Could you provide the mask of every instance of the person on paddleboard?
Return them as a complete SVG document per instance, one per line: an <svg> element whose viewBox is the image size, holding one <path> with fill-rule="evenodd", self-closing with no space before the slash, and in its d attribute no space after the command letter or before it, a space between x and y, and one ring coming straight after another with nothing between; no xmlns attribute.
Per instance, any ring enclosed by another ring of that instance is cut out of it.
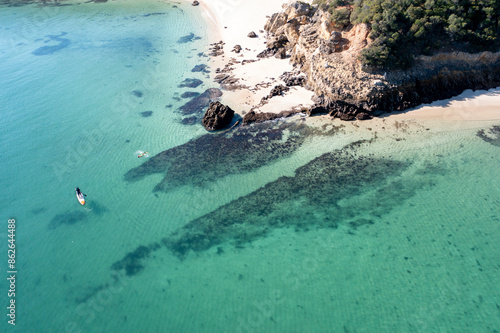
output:
<svg viewBox="0 0 500 333"><path fill-rule="evenodd" d="M76 195L78 200L81 205L85 205L85 200L84 196L86 196L87 195L83 194L79 188L78 186L76 189L75 187Z"/></svg>

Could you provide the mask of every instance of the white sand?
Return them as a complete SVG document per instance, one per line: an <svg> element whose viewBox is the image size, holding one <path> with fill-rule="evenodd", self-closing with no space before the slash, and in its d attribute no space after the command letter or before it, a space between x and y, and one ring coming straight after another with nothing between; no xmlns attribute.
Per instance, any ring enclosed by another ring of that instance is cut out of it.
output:
<svg viewBox="0 0 500 333"><path fill-rule="evenodd" d="M447 100L437 101L428 105L423 105L413 109L408 110L402 113L390 115L391 118L398 119L438 119L452 121L472 121L495 120L500 120L500 88L495 88L487 91L483 90L477 91L467 90L458 96Z"/></svg>
<svg viewBox="0 0 500 333"><path fill-rule="evenodd" d="M290 1L282 0L201 0L200 8L203 12L203 16L209 24L209 33L211 42L224 41L224 56L213 58L211 66L213 71L217 68L222 68L232 57L238 61L256 59L256 55L265 49L265 34L261 32L269 16L276 12L281 11L284 4ZM430 105L425 105L400 113L394 113L384 117L395 121L417 119L423 120L427 119L451 121L471 121L500 120L500 88L475 92L468 90L453 99L435 102ZM280 83L279 77L283 72L292 70L292 66L287 59L280 60L273 57L244 65L238 64L234 65L233 75L240 79L239 83L250 88L233 91L225 91L222 100L240 114L246 113L254 106L258 104L263 96L267 95L274 86ZM313 93L301 87L294 87L284 96L278 96L271 99L269 103L254 110L265 112L279 112L300 105L305 107L313 104L311 100ZM242 45L242 50L239 55L231 51L236 44ZM259 38L252 38L246 37L253 30ZM267 87L256 86L265 83Z"/></svg>
<svg viewBox="0 0 500 333"><path fill-rule="evenodd" d="M232 58L240 62L244 60L259 60L252 63L233 65L232 75L240 79L238 83L249 88L232 91L224 91L222 102L227 104L240 114L244 114L261 101L262 97L266 96L275 85L284 83L278 78L283 72L292 70L293 68L288 59L277 59L273 57L264 59L256 58L257 54L264 50L266 41L263 28L269 16L282 10L282 5L288 2L284 0L205 0L200 2L203 16L209 24L210 42L224 41L224 55L211 59L212 74L216 68L222 68ZM301 106L306 107L313 104L311 99L313 93L301 87L294 87L284 96L273 97L265 106L255 108L255 111L270 112L279 112ZM231 51L235 45L241 45L242 51L238 54ZM253 30L259 37L251 39L247 36Z"/></svg>

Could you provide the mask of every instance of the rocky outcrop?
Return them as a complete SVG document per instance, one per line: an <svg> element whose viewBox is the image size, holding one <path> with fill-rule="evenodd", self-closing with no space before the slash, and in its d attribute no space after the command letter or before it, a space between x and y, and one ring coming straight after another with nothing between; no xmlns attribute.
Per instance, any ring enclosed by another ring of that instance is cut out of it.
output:
<svg viewBox="0 0 500 333"><path fill-rule="evenodd" d="M204 108L208 106L210 102L222 96L222 92L216 88L209 88L203 93L195 97L185 104L179 108L180 112L184 115L190 115L202 112Z"/></svg>
<svg viewBox="0 0 500 333"><path fill-rule="evenodd" d="M247 125L251 123L258 123L276 119L289 117L295 114L301 112L299 111L295 111L291 110L293 111L282 111L278 113L266 112L259 112L257 113L253 111L251 111L244 116L243 119L242 123L243 125Z"/></svg>
<svg viewBox="0 0 500 333"><path fill-rule="evenodd" d="M282 85L277 85L271 89L270 93L262 98L262 101L266 101L270 99L275 96L280 96L284 95L284 93L290 90L290 88Z"/></svg>
<svg viewBox="0 0 500 333"><path fill-rule="evenodd" d="M241 45L235 45L232 51L236 53L240 53L242 49Z"/></svg>
<svg viewBox="0 0 500 333"><path fill-rule="evenodd" d="M285 47L288 43L289 41L285 35L279 35L278 37L270 38L266 44L267 49L263 51L256 56L259 58L264 58L276 55L276 57L283 59L286 58L286 51Z"/></svg>
<svg viewBox="0 0 500 333"><path fill-rule="evenodd" d="M231 121L234 115L234 111L229 107L223 104L218 101L214 102L211 102L203 118L202 123L205 128L209 131L213 131L222 129L231 123Z"/></svg>
<svg viewBox="0 0 500 333"><path fill-rule="evenodd" d="M280 77L285 83L287 87L294 86L304 86L306 82L307 77L303 74L302 74L298 71L296 72L284 72Z"/></svg>
<svg viewBox="0 0 500 333"><path fill-rule="evenodd" d="M224 54L223 48L225 43L222 41L221 41L214 43L210 44L209 51L209 56L211 56L216 57Z"/></svg>
<svg viewBox="0 0 500 333"><path fill-rule="evenodd" d="M303 85L313 90L319 101L308 112L309 114L324 113L343 119L366 119L376 111L403 110L420 104L453 97L468 89L487 89L500 86L500 53L485 52L478 54L470 54L458 52L438 54L432 57L420 56L416 58L415 65L408 70L386 71L364 67L359 60L360 52L372 43L369 37L371 29L368 24L349 25L345 27L332 21L330 13L302 2L295 2L286 7L283 12L272 14L265 27L270 37L265 49L259 56L264 57L273 56L284 49L294 67L305 75Z"/></svg>

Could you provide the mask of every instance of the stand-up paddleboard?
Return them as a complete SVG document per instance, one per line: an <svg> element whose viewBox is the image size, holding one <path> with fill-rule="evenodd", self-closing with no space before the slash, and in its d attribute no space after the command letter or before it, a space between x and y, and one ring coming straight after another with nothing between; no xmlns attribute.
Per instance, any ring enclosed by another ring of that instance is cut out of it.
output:
<svg viewBox="0 0 500 333"><path fill-rule="evenodd" d="M78 200L81 205L85 205L85 201L84 194L80 192L78 188L76 190L75 188L76 196Z"/></svg>

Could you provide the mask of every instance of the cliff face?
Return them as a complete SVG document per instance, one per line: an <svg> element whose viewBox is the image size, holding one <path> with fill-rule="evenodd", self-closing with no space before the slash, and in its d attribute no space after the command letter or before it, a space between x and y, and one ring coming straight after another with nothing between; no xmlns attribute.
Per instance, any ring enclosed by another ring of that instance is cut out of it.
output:
<svg viewBox="0 0 500 333"><path fill-rule="evenodd" d="M273 14L265 26L270 38L267 45L268 49L260 55L265 56L275 55L281 57L290 54L290 61L307 76L307 86L315 92L317 105L309 110L310 114L324 112L345 119L353 119L356 115L379 111L402 110L421 104L458 95L465 89L487 89L500 86L500 53L483 52L479 54L455 53L439 54L431 57L419 56L411 69L403 71L379 71L364 67L358 59L360 52L372 42L369 38L370 26L366 24L350 25L346 27L339 26L331 20L330 14L305 3L295 2L286 7L283 12Z"/></svg>

